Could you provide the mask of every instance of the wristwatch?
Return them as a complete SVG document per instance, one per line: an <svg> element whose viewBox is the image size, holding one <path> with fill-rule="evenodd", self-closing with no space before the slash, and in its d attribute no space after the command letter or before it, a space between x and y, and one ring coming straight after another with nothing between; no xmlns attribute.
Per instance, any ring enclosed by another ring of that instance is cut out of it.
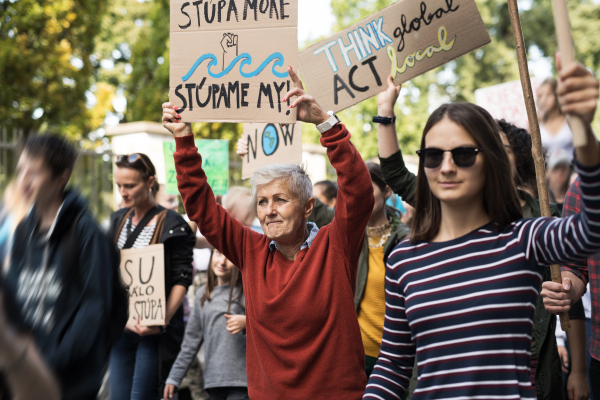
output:
<svg viewBox="0 0 600 400"><path fill-rule="evenodd" d="M321 124L317 125L316 127L318 131L322 134L329 130L335 125L341 122L340 120L333 111L328 111L327 114L330 115L330 118Z"/></svg>
<svg viewBox="0 0 600 400"><path fill-rule="evenodd" d="M388 117L374 116L371 120L375 123L379 123L385 125L390 125L395 123L396 121L396 117L395 114L393 118Z"/></svg>

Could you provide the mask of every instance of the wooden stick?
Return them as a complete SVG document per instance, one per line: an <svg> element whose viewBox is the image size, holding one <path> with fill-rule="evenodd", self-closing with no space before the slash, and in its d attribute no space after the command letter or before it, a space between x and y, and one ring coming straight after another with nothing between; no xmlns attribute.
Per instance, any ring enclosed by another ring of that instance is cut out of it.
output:
<svg viewBox="0 0 600 400"><path fill-rule="evenodd" d="M547 186L544 159L542 149L541 138L533 94L527 62L527 59L518 11L517 0L508 0L508 4L518 61L520 76L526 107L529 123L532 142L532 153L535 165L539 199L542 216L547 217L551 216ZM550 268L553 282L562 283L562 277L559 265L552 265ZM570 331L570 323L568 313L560 313L561 328L565 331Z"/></svg>
<svg viewBox="0 0 600 400"><path fill-rule="evenodd" d="M575 55L570 26L567 5L565 0L552 0L556 35L561 59L562 67L567 67L576 62ZM567 115L567 120L573 134L573 144L575 148L587 145L587 138L585 126L580 118L572 115Z"/></svg>

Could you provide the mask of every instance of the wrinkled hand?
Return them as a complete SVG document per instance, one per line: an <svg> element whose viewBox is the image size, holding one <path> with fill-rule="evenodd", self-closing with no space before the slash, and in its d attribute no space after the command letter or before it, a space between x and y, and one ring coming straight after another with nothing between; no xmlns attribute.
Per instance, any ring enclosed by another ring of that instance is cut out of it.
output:
<svg viewBox="0 0 600 400"><path fill-rule="evenodd" d="M170 400L172 399L175 392L176 387L174 385L170 384L166 384L165 387L163 395L163 398L166 400Z"/></svg>
<svg viewBox="0 0 600 400"><path fill-rule="evenodd" d="M561 361L561 366L563 374L564 373L568 373L569 363L569 356L566 347L562 346L557 346L559 357Z"/></svg>
<svg viewBox="0 0 600 400"><path fill-rule="evenodd" d="M225 314L225 318L227 319L227 330L230 334L234 335L242 331L246 328L246 315L229 315Z"/></svg>
<svg viewBox="0 0 600 400"><path fill-rule="evenodd" d="M401 85L395 85L392 77L390 74L387 79L388 87L386 91L380 93L378 97L378 116L388 117L392 118L394 115L394 107L400 93Z"/></svg>
<svg viewBox="0 0 600 400"><path fill-rule="evenodd" d="M560 106L563 113L579 116L586 125L590 125L593 120L597 106L599 94L599 84L592 74L581 63L575 63L567 67L562 68L561 57L557 54L556 61L558 72L558 78L557 93Z"/></svg>
<svg viewBox="0 0 600 400"><path fill-rule="evenodd" d="M542 290L540 294L542 296L545 309L554 314L558 314L569 311L573 302L575 296L573 292L573 286L569 277L563 277L562 283L555 283L551 281L545 281L542 285Z"/></svg>
<svg viewBox="0 0 600 400"><path fill-rule="evenodd" d="M325 112L312 96L308 94L304 91L303 85L299 78L292 68L288 68L289 75L295 87L285 94L281 102L285 102L290 98L294 96L298 97L290 104L290 108L297 108L297 120L318 125L329 119L329 115Z"/></svg>
<svg viewBox="0 0 600 400"><path fill-rule="evenodd" d="M190 123L178 122L181 117L177 112L178 109L170 102L167 102L162 105L163 112L162 121L164 127L172 133L174 137L179 137L191 135L193 134Z"/></svg>
<svg viewBox="0 0 600 400"><path fill-rule="evenodd" d="M242 160L248 153L248 144L245 138L241 137L238 141L236 147L236 153Z"/></svg>
<svg viewBox="0 0 600 400"><path fill-rule="evenodd" d="M590 397L590 388L586 372L584 371L581 372L571 371L567 381L567 391L569 400L588 400Z"/></svg>

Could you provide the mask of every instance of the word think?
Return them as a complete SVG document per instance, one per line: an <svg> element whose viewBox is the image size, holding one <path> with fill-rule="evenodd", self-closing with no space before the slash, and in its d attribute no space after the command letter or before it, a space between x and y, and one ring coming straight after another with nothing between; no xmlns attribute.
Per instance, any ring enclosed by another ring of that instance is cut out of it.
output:
<svg viewBox="0 0 600 400"><path fill-rule="evenodd" d="M366 24L366 30L362 27L347 33L350 44L346 45L341 35L337 40L331 41L313 51L315 56L321 53L325 53L326 57L333 72L337 72L338 68L331 50L333 46L338 45L345 63L347 67L351 67L353 64L349 56L350 50L354 52L360 62L364 59L373 54L373 50L378 50L385 47L387 43L392 44L393 40L388 35L383 32L384 17L380 17L377 21L373 21Z"/></svg>

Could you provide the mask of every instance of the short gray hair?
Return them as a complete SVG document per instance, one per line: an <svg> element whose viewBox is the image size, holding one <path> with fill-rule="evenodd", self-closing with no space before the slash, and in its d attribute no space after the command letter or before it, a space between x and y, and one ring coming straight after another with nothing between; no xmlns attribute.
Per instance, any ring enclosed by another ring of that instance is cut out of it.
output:
<svg viewBox="0 0 600 400"><path fill-rule="evenodd" d="M261 168L254 172L252 179L251 177L252 207L255 215L257 215L257 195L258 187L269 184L277 180L284 180L288 182L291 192L297 196L303 205L312 197L312 183L304 168L296 164L273 164Z"/></svg>

